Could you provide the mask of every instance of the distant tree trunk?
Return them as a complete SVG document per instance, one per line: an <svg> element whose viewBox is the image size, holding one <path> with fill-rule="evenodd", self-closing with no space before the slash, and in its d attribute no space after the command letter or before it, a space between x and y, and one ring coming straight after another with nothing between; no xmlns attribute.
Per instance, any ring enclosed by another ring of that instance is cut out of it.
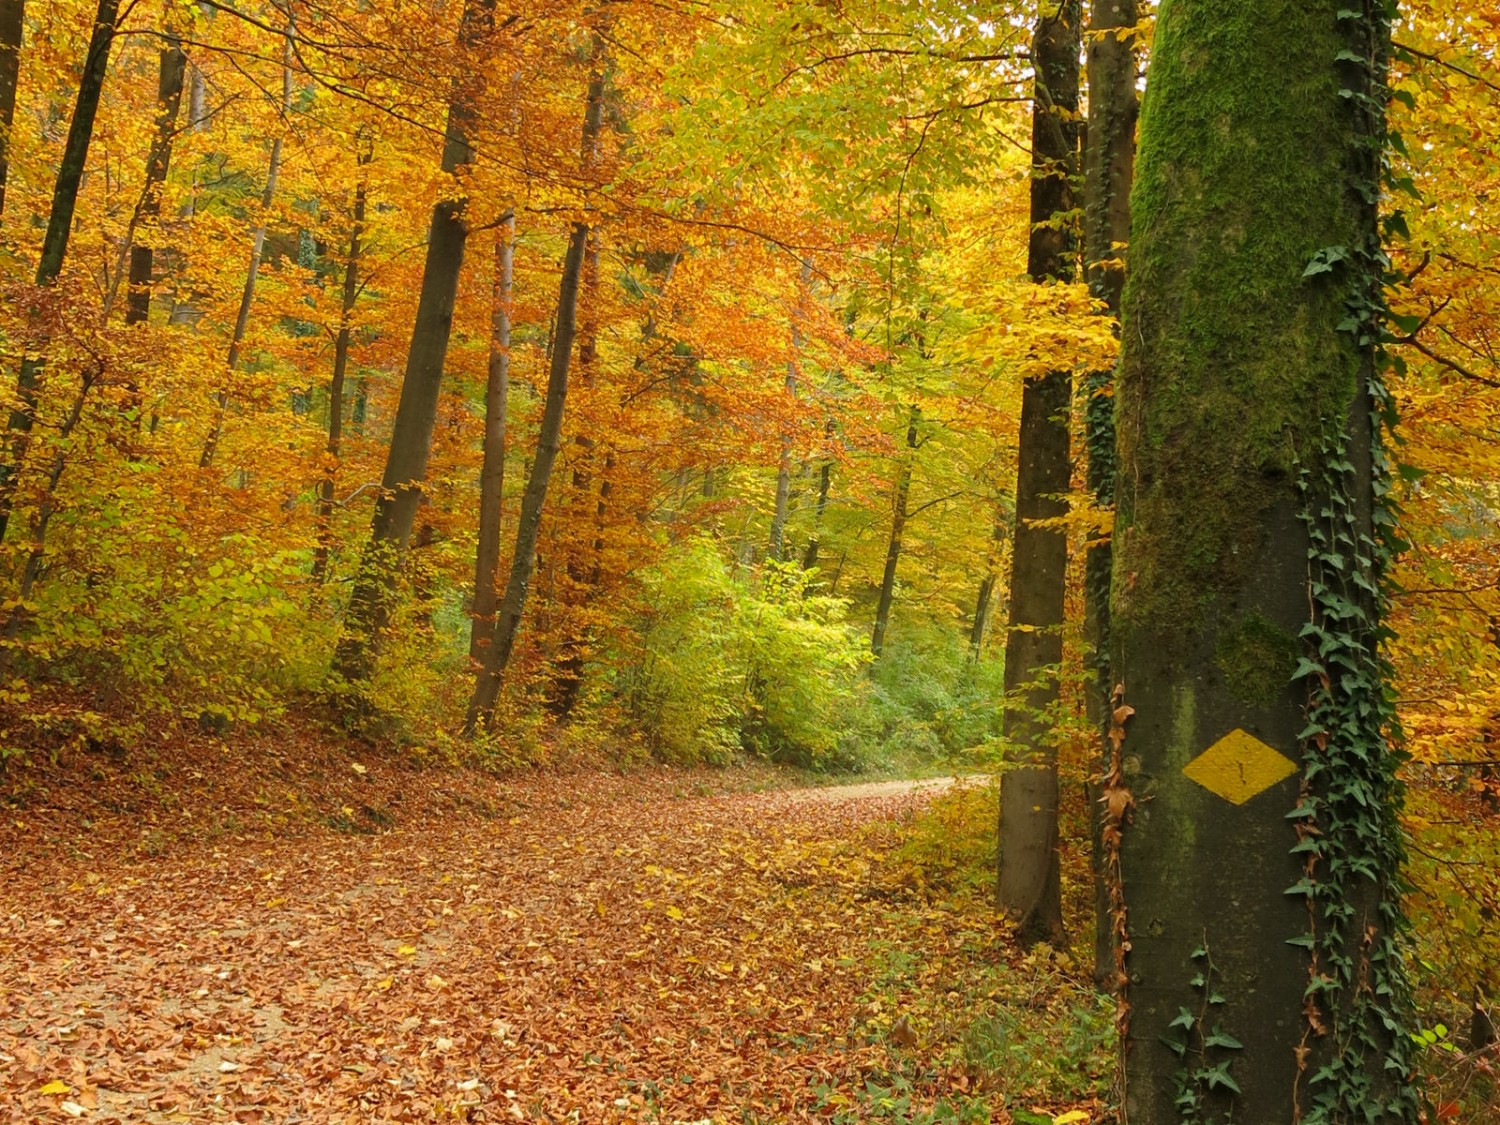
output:
<svg viewBox="0 0 1500 1125"><path fill-rule="evenodd" d="M104 81L118 17L119 0L99 0L75 103L73 116L55 181L51 209L35 277L36 287L51 287L61 273ZM0 541L5 537L14 500L16 485L29 446L38 400L38 390L44 362L45 341L21 362L16 391L17 405L10 414L7 428L8 448L4 462L0 464ZM41 310L33 306L32 317L40 316Z"/></svg>
<svg viewBox="0 0 1500 1125"><path fill-rule="evenodd" d="M350 239L342 286L339 327L335 340L333 367L329 387L327 455L328 461L319 492L318 515L318 540L313 567L313 577L321 582L326 580L332 540L331 528L338 465L341 455L345 388L352 333L352 318L359 291L359 264L362 252L362 238L366 221L367 193L366 168L372 157L371 151L365 147L356 159L360 167L352 207Z"/></svg>
<svg viewBox="0 0 1500 1125"><path fill-rule="evenodd" d="M1091 0L1087 61L1089 112L1084 157L1084 271L1092 295L1105 304L1108 316L1118 319L1124 276L1121 248L1129 239L1130 212L1129 193L1132 180L1137 109L1135 40L1136 0ZM1105 739L1108 702L1113 686L1109 665L1109 602L1113 555L1108 536L1093 536L1088 546L1085 565L1085 638L1094 650L1094 690L1087 695L1088 714L1100 736L1100 758L1088 777L1095 898L1095 979L1103 983L1115 970L1106 877L1100 778L1105 771ZM1099 509L1112 509L1114 498L1115 454L1114 404L1111 371L1093 371L1086 376L1084 388L1088 486Z"/></svg>
<svg viewBox="0 0 1500 1125"><path fill-rule="evenodd" d="M909 411L906 441L907 452L902 461L894 488L892 523L879 595L871 644L871 652L878 657L883 650L894 598L894 588L903 542L903 538L908 512L908 504L915 452L918 447L918 432L921 415L920 408L913 403Z"/></svg>
<svg viewBox="0 0 1500 1125"><path fill-rule="evenodd" d="M1389 548L1381 427L1390 401L1376 371L1386 265L1379 226L1389 8L1238 0L1170 0L1160 6L1143 102L1116 402L1119 459L1111 631L1122 740L1110 776L1122 942L1122 1111L1130 1125L1193 1121L1408 1125L1418 1120L1401 905L1398 757L1386 741L1392 715L1381 650L1382 573Z"/></svg>
<svg viewBox="0 0 1500 1125"><path fill-rule="evenodd" d="M557 321L548 385L535 455L522 500L510 573L490 643L484 655L466 721L466 733L472 737L482 724L486 730L492 729L500 687L511 656L536 563L536 550L543 508L554 463L561 444L561 426L566 400L568 375L576 330L576 309L588 228L584 222L573 226L560 284Z"/></svg>
<svg viewBox="0 0 1500 1125"><path fill-rule="evenodd" d="M993 550L990 557L988 570L981 582L976 598L976 608L970 631L969 642L971 659L978 660L981 656L993 609L994 592L998 583L1002 547L1008 528L1008 521L1003 505L997 503L997 514L992 536Z"/></svg>
<svg viewBox="0 0 1500 1125"><path fill-rule="evenodd" d="M785 560L785 530L789 505L793 442L791 432L784 428L782 438L769 540L769 557L778 562ZM804 342L801 323L802 319L801 303L805 298L811 275L812 265L810 259L803 259L796 308L792 311L790 329L792 353L787 362L784 387L789 399L795 400L798 388L798 371Z"/></svg>
<svg viewBox="0 0 1500 1125"><path fill-rule="evenodd" d="M147 323L149 315L154 252L151 245L138 243L137 236L142 226L154 224L160 214L161 194L169 170L183 88L186 59L179 40L168 32L167 44L160 52L155 136L148 152L145 182L123 237L100 318L108 320L121 283L128 275L125 322L130 325Z"/></svg>
<svg viewBox="0 0 1500 1125"><path fill-rule="evenodd" d="M1061 661L1068 537L1062 528L1037 526L1037 521L1065 516L1070 471L1069 438L1070 375L1063 369L1026 379L1023 389L1005 674L1007 735L1019 755L1017 764L1002 774L998 899L1023 945L1061 940L1063 934L1058 849L1058 784L1056 752L1047 715L1058 700L1057 668ZM1075 171L1078 138L1079 64L1081 37L1079 0L1065 0L1039 17L1031 51L1035 76L1032 124L1032 174L1028 273L1036 283L1072 279L1075 241L1065 218L1073 206L1071 178Z"/></svg>
<svg viewBox="0 0 1500 1125"><path fill-rule="evenodd" d="M790 494L792 451L792 440L790 434L784 432L782 436L769 539L768 556L775 561L782 561L785 548L785 532ZM795 359L788 359L784 383L784 390L789 398L795 398L797 391L797 367ZM794 326L792 337L794 349L801 347L800 333Z"/></svg>
<svg viewBox="0 0 1500 1125"><path fill-rule="evenodd" d="M491 332L486 392L486 414L481 473L475 586L472 609L470 658L482 664L494 631L498 591L510 360L515 222L513 213L500 226L496 235Z"/></svg>
<svg viewBox="0 0 1500 1125"><path fill-rule="evenodd" d="M186 80L188 99L188 130L193 133L201 133L206 127L208 122L205 78L201 68L189 60ZM173 326L181 326L193 323L197 315L197 310L192 300L174 292L167 322ZM184 220L191 219L196 212L197 176L195 171L192 189L179 209L178 217ZM151 430L155 429L155 415Z"/></svg>
<svg viewBox="0 0 1500 1125"><path fill-rule="evenodd" d="M3 215L9 160L10 136L13 125L24 28L25 0L0 0L0 221Z"/></svg>
<svg viewBox="0 0 1500 1125"><path fill-rule="evenodd" d="M334 674L352 686L368 682L390 617L401 555L405 552L420 501L430 452L467 233L464 199L441 199L433 208L418 306L382 482L382 492L373 514L370 538L361 560L333 663ZM457 82L450 96L442 170L454 174L474 161L469 135L476 122L472 84L481 80L473 77ZM492 23L494 0L468 0L462 16L460 39L465 46L474 46Z"/></svg>
<svg viewBox="0 0 1500 1125"><path fill-rule="evenodd" d="M813 530L802 560L802 569L809 571L815 569L819 564L822 528L829 500L834 462L832 456L827 456L820 465L817 500L815 505ZM825 440L831 447L836 431L836 425L832 417L826 420L824 430Z"/></svg>
<svg viewBox="0 0 1500 1125"><path fill-rule="evenodd" d="M286 121L291 111L293 90L292 69L294 28L289 22L284 41L282 77L282 127L273 142L267 168L267 174L261 197L259 222L252 234L251 253L226 360L226 376L224 385L216 394L214 420L200 455L199 469L211 467L221 437L231 393L230 381L238 368L252 308L263 256L269 210L274 200L282 159Z"/></svg>

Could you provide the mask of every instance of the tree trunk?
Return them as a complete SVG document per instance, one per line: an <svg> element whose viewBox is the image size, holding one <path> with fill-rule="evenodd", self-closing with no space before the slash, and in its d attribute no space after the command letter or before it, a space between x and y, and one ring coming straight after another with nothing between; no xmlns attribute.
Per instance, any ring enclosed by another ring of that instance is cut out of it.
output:
<svg viewBox="0 0 1500 1125"><path fill-rule="evenodd" d="M783 427L781 447L769 540L769 558L779 562L785 558L785 531L789 502L793 440L789 428ZM798 372L804 340L801 328L802 314L800 307L810 283L812 265L811 260L805 258L802 263L797 300L799 305L792 312L790 329L792 354L787 363L784 386L789 399L796 400L798 386Z"/></svg>
<svg viewBox="0 0 1500 1125"><path fill-rule="evenodd" d="M561 442L561 431L574 338L579 286L588 234L588 224L579 222L573 226L560 284L557 321L548 385L535 456L523 496L510 573L491 640L478 675L466 722L466 734L473 736L481 726L491 731L502 680L511 656L534 570L541 517L553 467Z"/></svg>
<svg viewBox="0 0 1500 1125"><path fill-rule="evenodd" d="M822 526L829 500L834 462L830 455L824 459L820 468L817 499L815 505L813 530L802 560L802 567L806 572L815 569L819 564ZM826 420L824 430L825 440L831 448L836 431L834 419L830 417Z"/></svg>
<svg viewBox="0 0 1500 1125"><path fill-rule="evenodd" d="M142 224L151 225L159 218L162 190L169 170L177 119L182 98L186 59L180 41L168 30L166 46L160 52L155 136L148 151L145 182L122 239L101 314L101 320L108 321L122 281L128 276L125 321L130 325L147 323L149 315L154 251L150 244L139 244L137 240Z"/></svg>
<svg viewBox="0 0 1500 1125"><path fill-rule="evenodd" d="M574 223L561 275L552 344L548 385L538 437L537 450L523 494L509 576L496 621L492 640L478 674L465 725L465 734L472 737L482 725L488 733L494 730L495 707L514 647L536 563L536 550L544 505L555 460L559 450L572 353L576 337L579 294L590 238L589 223ZM602 35L596 35L594 46L596 66L589 82L582 140L585 168L589 167L601 138L605 82Z"/></svg>
<svg viewBox="0 0 1500 1125"><path fill-rule="evenodd" d="M1377 646L1383 565L1388 549L1381 425L1389 400L1374 371L1385 266L1374 209L1380 192L1388 26L1375 9L1245 0L1171 0L1161 5L1142 114L1116 410L1120 464L1111 629L1119 744L1108 782L1116 913L1123 926L1125 1114L1130 1125L1200 1120L1414 1123L1403 954L1398 945L1399 790L1384 730L1391 717Z"/></svg>
<svg viewBox="0 0 1500 1125"><path fill-rule="evenodd" d="M0 221L3 215L9 160L9 142L14 119L24 27L25 0L0 0Z"/></svg>
<svg viewBox="0 0 1500 1125"><path fill-rule="evenodd" d="M487 376L485 433L480 481L480 501L475 586L472 609L470 657L481 665L494 630L497 605L506 442L507 403L509 383L515 220L512 213L497 230L492 298L492 329Z"/></svg>
<svg viewBox="0 0 1500 1125"><path fill-rule="evenodd" d="M1058 853L1058 783L1056 748L1050 728L1051 713L1059 698L1057 671L1061 661L1068 537L1062 528L1037 526L1036 521L1064 517L1070 472L1069 441L1070 373L1060 370L1025 380L1023 391L1005 671L1007 737L1016 750L1017 764L1002 774L998 899L1023 946L1042 941L1060 942L1063 934ZM1064 216L1074 207L1070 180L1077 162L1080 31L1080 0L1064 0L1054 11L1039 17L1031 53L1036 73L1032 123L1032 174L1028 273L1036 283L1073 279L1074 239Z"/></svg>
<svg viewBox="0 0 1500 1125"><path fill-rule="evenodd" d="M55 182L51 208L35 278L37 288L53 285L62 271L77 201L116 29L120 0L99 0L68 134ZM7 430L9 448L4 462L0 464L0 541L5 537L14 500L16 484L25 459L34 422L46 342L44 338L22 362L17 381L17 407L10 413ZM32 316L40 316L40 309L33 307Z"/></svg>
<svg viewBox="0 0 1500 1125"><path fill-rule="evenodd" d="M267 230L266 222L275 194L283 153L285 124L291 110L293 89L292 70L294 28L289 22L284 41L282 79L282 110L283 130L274 138L267 168L267 175L260 201L260 220L253 232L250 259L226 359L227 382L216 394L214 420L200 455L199 469L208 469L212 464L222 433L231 392L229 381L238 369L261 267Z"/></svg>
<svg viewBox="0 0 1500 1125"><path fill-rule="evenodd" d="M1135 40L1133 29L1122 40L1120 31L1134 28L1137 17L1135 0L1092 0L1087 55L1089 114L1084 157L1084 268L1092 296L1103 302L1110 317L1118 319L1124 276L1121 246L1128 242L1130 218L1129 193L1133 171L1137 109ZM1095 899L1095 979L1107 981L1114 967L1102 833L1103 823L1099 776L1103 775L1107 707L1113 684L1109 668L1109 600L1112 560L1108 536L1092 536L1088 545L1085 563L1085 640L1093 647L1095 683L1086 698L1091 725L1101 734L1099 768L1091 769L1086 788L1089 796ZM1084 402L1088 486L1099 509L1111 509L1114 501L1115 441L1112 371L1094 371L1085 376Z"/></svg>
<svg viewBox="0 0 1500 1125"><path fill-rule="evenodd" d="M373 155L367 147L359 153L358 162L360 167L352 207L352 223L341 296L339 329L335 339L333 367L329 387L328 437L326 447L328 461L319 492L318 515L318 540L312 574L320 583L326 580L332 540L331 528L338 465L341 454L345 387L352 332L352 318L360 287L358 277L367 207L367 186L365 169Z"/></svg>
<svg viewBox="0 0 1500 1125"><path fill-rule="evenodd" d="M992 536L993 550L990 557L988 570L980 585L976 600L976 608L969 637L970 657L976 661L980 659L993 608L994 592L998 582L1002 546L1008 529L1008 520L1003 506L997 502L997 514Z"/></svg>
<svg viewBox="0 0 1500 1125"><path fill-rule="evenodd" d="M908 452L901 465L894 490L892 524L880 590L871 642L871 653L878 657L883 650L894 598L894 587L902 546L915 452L918 446L918 429L921 415L919 407L914 404L910 407L906 441Z"/></svg>
<svg viewBox="0 0 1500 1125"><path fill-rule="evenodd" d="M363 554L333 662L333 673L350 686L367 683L390 617L400 561L410 537L425 480L467 234L464 199L442 199L434 206L430 221L427 252L413 331L378 501L373 514L370 538ZM473 162L469 134L474 126L473 84L482 80L474 76L456 83L451 94L441 167L451 175ZM473 47L492 23L493 0L469 0L462 13L460 42Z"/></svg>

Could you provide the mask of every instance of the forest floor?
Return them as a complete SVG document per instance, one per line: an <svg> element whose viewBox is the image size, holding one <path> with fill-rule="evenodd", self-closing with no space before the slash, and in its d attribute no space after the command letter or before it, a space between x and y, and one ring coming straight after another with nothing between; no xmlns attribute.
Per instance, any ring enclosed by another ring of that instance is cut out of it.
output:
<svg viewBox="0 0 1500 1125"><path fill-rule="evenodd" d="M1105 1121L1099 1102L1002 1089L1004 1073L952 1048L966 1030L943 1022L973 1002L975 982L1006 973L1040 1009L1051 1005L1058 969L1022 961L975 898L934 892L920 868L898 858L915 815L946 782L901 782L796 790L767 770L536 773L507 779L452 769L416 769L397 756L329 748L308 737L253 746L195 738L144 763L82 750L48 771L0 779L0 1120L128 1122L605 1121ZM1098 1085L1091 1070L1064 1086Z"/></svg>

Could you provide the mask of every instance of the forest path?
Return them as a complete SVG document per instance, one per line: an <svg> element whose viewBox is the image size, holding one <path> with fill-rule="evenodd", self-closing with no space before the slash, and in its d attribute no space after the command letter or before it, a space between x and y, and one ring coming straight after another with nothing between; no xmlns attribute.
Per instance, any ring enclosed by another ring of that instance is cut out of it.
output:
<svg viewBox="0 0 1500 1125"><path fill-rule="evenodd" d="M814 1085L855 1088L884 1050L878 1029L891 1021L867 1006L871 955L892 889L879 881L898 824L950 779L733 794L685 793L668 779L586 775L538 780L484 815L424 816L383 834L208 839L160 857L52 857L0 880L0 1120L187 1121L783 1121L814 1114Z"/></svg>

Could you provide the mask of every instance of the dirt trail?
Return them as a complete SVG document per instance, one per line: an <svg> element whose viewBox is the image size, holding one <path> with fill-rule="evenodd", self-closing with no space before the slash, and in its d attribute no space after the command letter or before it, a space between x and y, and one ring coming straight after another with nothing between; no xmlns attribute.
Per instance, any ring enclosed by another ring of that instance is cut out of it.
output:
<svg viewBox="0 0 1500 1125"><path fill-rule="evenodd" d="M157 858L48 857L46 864L15 864L0 891L0 1121L175 1122L789 1120L811 1115L816 1084L857 1084L875 1049L855 1037L882 853L893 837L891 826L952 780L686 797L670 781L590 775L536 781L490 813L419 819L372 837L323 831L297 839L222 837Z"/></svg>

